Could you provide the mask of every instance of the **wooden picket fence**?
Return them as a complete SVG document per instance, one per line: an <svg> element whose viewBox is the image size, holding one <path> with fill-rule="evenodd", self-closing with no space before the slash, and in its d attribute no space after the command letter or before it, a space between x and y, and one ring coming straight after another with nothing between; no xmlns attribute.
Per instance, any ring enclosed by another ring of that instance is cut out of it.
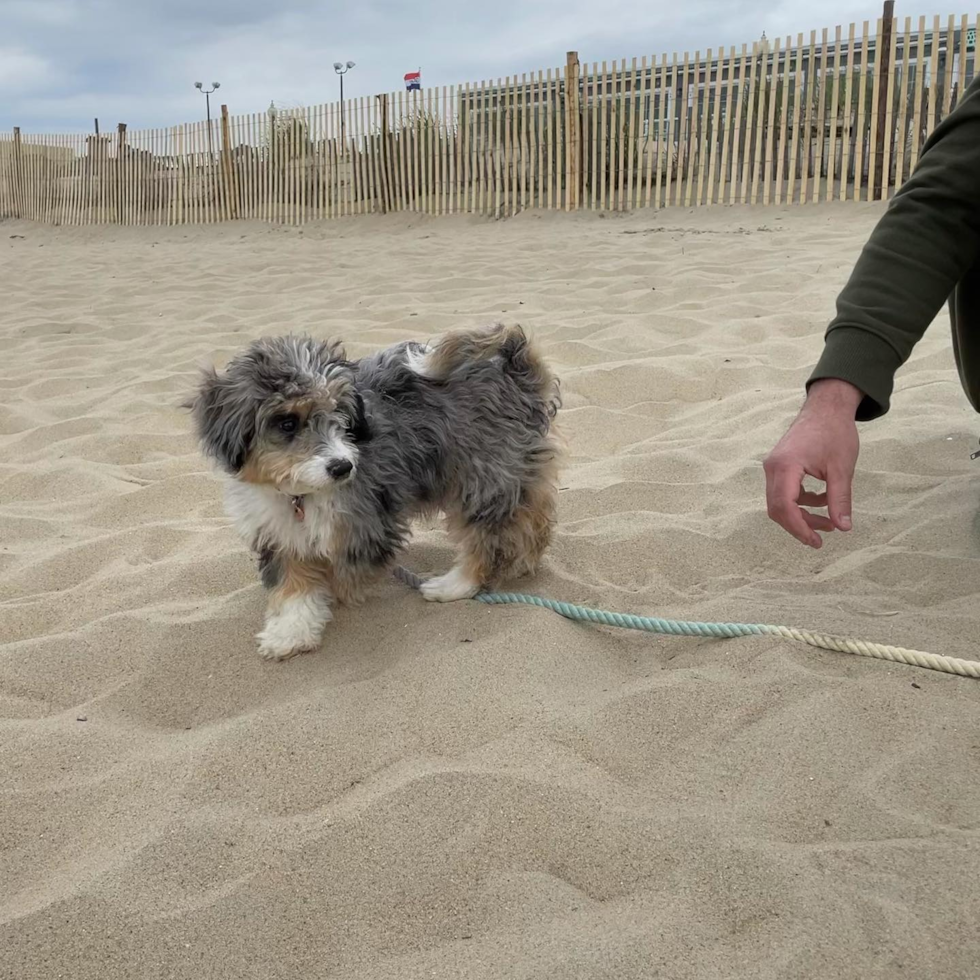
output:
<svg viewBox="0 0 980 980"><path fill-rule="evenodd" d="M978 16L897 21L888 0L876 25L830 30L703 52L584 65L573 52L562 67L492 81L361 98L307 108L230 116L225 106L217 120L149 130L67 136L0 134L0 215L59 224L173 225L251 219L294 224L347 215L403 211L442 214L463 212L502 217L528 209L601 210L885 199L907 179L930 132L955 106L975 74Z"/></svg>

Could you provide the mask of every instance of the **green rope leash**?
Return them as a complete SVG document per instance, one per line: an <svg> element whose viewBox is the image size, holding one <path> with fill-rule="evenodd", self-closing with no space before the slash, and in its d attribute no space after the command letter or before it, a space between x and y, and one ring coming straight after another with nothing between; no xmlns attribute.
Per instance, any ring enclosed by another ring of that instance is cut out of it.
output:
<svg viewBox="0 0 980 980"><path fill-rule="evenodd" d="M532 595L516 593L482 592L474 597L476 601L490 605L522 604L549 610L571 620L665 635L724 639L742 636L771 635L804 643L817 648L879 659L980 679L980 662L958 659L920 651L844 638L783 626L762 624L712 623L646 617L600 610ZM411 588L418 590L423 580L416 574L399 566L393 571L396 577Z"/></svg>

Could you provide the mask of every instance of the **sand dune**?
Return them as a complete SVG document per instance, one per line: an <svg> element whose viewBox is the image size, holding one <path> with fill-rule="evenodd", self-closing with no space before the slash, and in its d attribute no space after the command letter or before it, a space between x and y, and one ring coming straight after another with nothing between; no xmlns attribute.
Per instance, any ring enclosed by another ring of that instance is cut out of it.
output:
<svg viewBox="0 0 980 980"><path fill-rule="evenodd" d="M727 642L663 638L581 626L533 608L429 605L391 580L364 609L339 612L321 652L279 665L259 660L253 644L264 606L252 562L224 518L216 481L194 447L180 402L202 361L223 359L258 334L305 330L344 337L353 356L397 340L498 319L521 322L539 338L563 380L570 462L562 481L560 528L545 569L522 589L607 608L682 618L784 623L970 658L975 654L980 551L974 450L980 426L957 386L945 313L901 373L892 414L865 430L853 534L808 553L765 518L761 459L793 415L839 288L881 209L854 205L601 217L526 214L512 221L365 219L295 230L252 225L178 229L57 229L0 224L0 880L0 977L9 978L613 978L975 978L980 947L973 924L980 893L980 685L973 681L756 638ZM405 561L420 573L444 568L452 555L441 530L421 526Z"/></svg>

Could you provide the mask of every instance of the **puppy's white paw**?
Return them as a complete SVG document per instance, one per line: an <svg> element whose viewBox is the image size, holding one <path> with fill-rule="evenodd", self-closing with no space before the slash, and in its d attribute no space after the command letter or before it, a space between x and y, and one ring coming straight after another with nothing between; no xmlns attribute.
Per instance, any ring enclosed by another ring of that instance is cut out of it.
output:
<svg viewBox="0 0 980 980"><path fill-rule="evenodd" d="M259 655L265 660L279 661L286 660L301 654L314 652L319 646L319 642L313 642L290 638L280 638L271 634L268 628L257 634Z"/></svg>
<svg viewBox="0 0 980 980"><path fill-rule="evenodd" d="M332 617L327 600L323 596L309 595L287 599L276 614L269 617L263 629L257 636L259 653L263 658L271 660L284 660L299 654L314 651L320 646L324 629Z"/></svg>
<svg viewBox="0 0 980 980"><path fill-rule="evenodd" d="M475 583L461 568L457 567L445 574L428 580L421 585L420 590L426 601L443 602L449 602L472 598L478 593L480 588L479 583Z"/></svg>

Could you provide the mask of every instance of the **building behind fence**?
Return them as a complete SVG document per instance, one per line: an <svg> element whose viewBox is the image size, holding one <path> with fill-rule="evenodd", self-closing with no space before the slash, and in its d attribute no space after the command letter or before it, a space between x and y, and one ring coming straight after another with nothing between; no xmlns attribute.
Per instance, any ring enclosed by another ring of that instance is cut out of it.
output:
<svg viewBox="0 0 980 980"><path fill-rule="evenodd" d="M897 19L888 1L875 29L823 31L724 49L589 65L570 52L564 67L491 81L357 99L300 109L231 117L223 105L220 119L159 129L73 136L0 135L0 215L61 224L175 225L245 218L294 223L344 215L400 211L510 215L529 208L627 210L654 207L885 199L909 177L929 133L952 110L975 75L978 17Z"/></svg>

